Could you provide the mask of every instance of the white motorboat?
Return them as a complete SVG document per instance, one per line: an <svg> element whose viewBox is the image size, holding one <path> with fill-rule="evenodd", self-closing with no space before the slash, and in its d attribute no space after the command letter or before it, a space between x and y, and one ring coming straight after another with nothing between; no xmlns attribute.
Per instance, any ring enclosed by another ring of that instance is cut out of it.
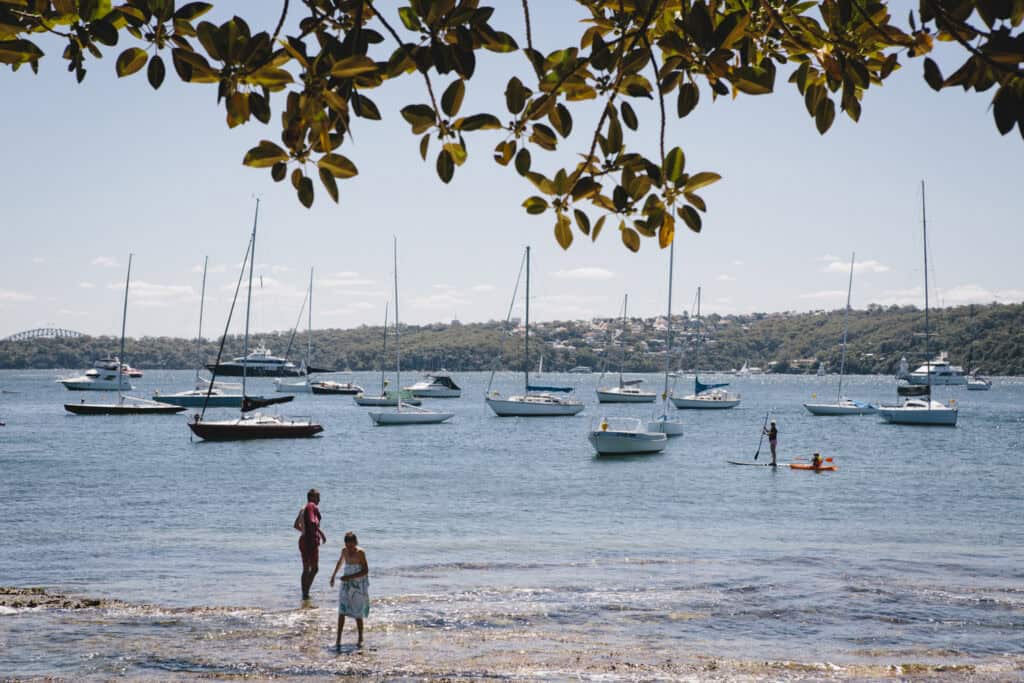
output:
<svg viewBox="0 0 1024 683"><path fill-rule="evenodd" d="M957 426L958 408L953 401L948 405L932 400L931 391L933 376L926 364L924 392L920 397L908 397L898 406L879 406L878 413L887 423L928 426ZM930 356L929 341L930 334L929 315L927 229L925 206L925 188L923 180L921 186L925 307L925 326L924 341L926 358ZM944 359L941 353L940 358Z"/></svg>
<svg viewBox="0 0 1024 683"><path fill-rule="evenodd" d="M885 421L896 424L950 426L957 426L958 409L954 402L948 405L926 398L908 398L899 406L880 406L877 411Z"/></svg>
<svg viewBox="0 0 1024 683"><path fill-rule="evenodd" d="M677 436L682 436L684 433L684 427L682 421L667 414L662 414L647 421L647 432L660 432L665 434L670 437Z"/></svg>
<svg viewBox="0 0 1024 683"><path fill-rule="evenodd" d="M312 385L307 375L297 379L290 379L276 378L274 381L275 391L282 393L313 393Z"/></svg>
<svg viewBox="0 0 1024 683"><path fill-rule="evenodd" d="M399 392L392 391L376 396L367 396L363 392L352 397L355 404L364 407L397 407L399 403ZM423 402L413 397L407 392L401 392L401 403L405 405L420 406Z"/></svg>
<svg viewBox="0 0 1024 683"><path fill-rule="evenodd" d="M369 415L374 424L381 426L392 426L422 424L436 424L444 422L453 417L454 413L441 412L412 407L403 400L398 400L394 411L370 412ZM395 311L396 361L396 384L401 387L401 357L399 311L399 297L397 263L397 238L394 238L393 245L394 279Z"/></svg>
<svg viewBox="0 0 1024 683"><path fill-rule="evenodd" d="M741 401L741 396L730 392L724 389L729 383L722 383L706 384L701 382L695 369L694 388L694 394L678 397L669 392L669 399L677 409L729 409L738 406ZM701 287L698 287L696 320L698 327L695 355L695 368L699 363L700 350L702 335L700 308L701 304Z"/></svg>
<svg viewBox="0 0 1024 683"><path fill-rule="evenodd" d="M921 365L905 378L912 384L937 386L942 385L950 385L954 386L967 384L967 378L964 374L962 367L950 364L947 352L940 352L938 356Z"/></svg>
<svg viewBox="0 0 1024 683"><path fill-rule="evenodd" d="M608 387L597 387L596 392L599 403L653 403L657 397L654 392L644 391L637 386L643 380L631 380L627 381L623 379L622 365L625 359L625 351L623 347L619 366L618 381L618 386ZM622 336L626 331L626 327L628 300L628 294L624 296L622 322ZM602 380L604 375L602 372Z"/></svg>
<svg viewBox="0 0 1024 683"><path fill-rule="evenodd" d="M802 405L813 415L822 416L860 415L873 414L879 409L875 405L854 400L844 397L840 397L836 402L830 403L806 403Z"/></svg>
<svg viewBox="0 0 1024 683"><path fill-rule="evenodd" d="M526 246L524 258L526 277L525 297L524 374L524 394L504 397L498 392L490 389L494 375L492 371L484 401L498 417L521 417L566 416L576 415L584 409L584 404L576 399L556 395L551 391L563 391L569 388L553 387L546 391L542 389L531 387L529 380L529 312L530 290L530 247Z"/></svg>
<svg viewBox="0 0 1024 683"><path fill-rule="evenodd" d="M431 373L421 380L403 389L418 398L459 398L461 394L461 389L447 373Z"/></svg>
<svg viewBox="0 0 1024 683"><path fill-rule="evenodd" d="M127 391L133 389L128 377L123 371L123 367L116 358L106 358L95 361L94 365L81 376L61 378L56 381L71 391Z"/></svg>
<svg viewBox="0 0 1024 683"><path fill-rule="evenodd" d="M968 390L977 391L986 391L991 389L992 383L988 378L982 376L976 372L973 372L967 379L967 383L966 385Z"/></svg>
<svg viewBox="0 0 1024 683"><path fill-rule="evenodd" d="M870 414L876 412L876 407L868 403L852 400L842 395L842 385L845 372L845 362L847 346L848 327L850 306L855 259L855 252L851 258L847 300L844 315L844 324L841 345L841 360L837 393L837 399L835 403L805 403L804 406L811 414L819 416L833 416ZM824 364L819 364L819 376L824 375ZM817 398L813 394L811 398Z"/></svg>
<svg viewBox="0 0 1024 683"><path fill-rule="evenodd" d="M599 455L617 455L658 453L666 448L668 438L666 433L647 431L639 419L633 418L602 418L598 425L592 427L588 435L588 439Z"/></svg>
<svg viewBox="0 0 1024 683"><path fill-rule="evenodd" d="M339 382L331 380L323 380L310 383L310 387L313 394L322 395L356 395L364 393L363 387L351 382Z"/></svg>

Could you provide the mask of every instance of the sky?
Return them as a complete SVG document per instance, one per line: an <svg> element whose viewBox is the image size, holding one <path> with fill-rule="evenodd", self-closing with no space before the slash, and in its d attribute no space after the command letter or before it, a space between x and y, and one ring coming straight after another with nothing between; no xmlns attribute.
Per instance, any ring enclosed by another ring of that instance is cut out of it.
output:
<svg viewBox="0 0 1024 683"><path fill-rule="evenodd" d="M313 325L315 329L380 325L392 293L392 237L397 237L400 317L407 324L504 319L525 245L533 245L531 319L550 320L616 316L628 292L630 315L655 316L666 310L668 252L646 238L638 254L625 250L611 221L595 243L580 234L566 252L554 241L551 215L527 216L520 203L535 191L527 181L490 160L501 131L486 131L468 137L470 158L446 187L418 154L418 141L397 111L406 104L426 101L421 81L410 78L369 93L384 113L381 122L355 120L355 144L341 150L357 164L361 174L341 183L341 204L333 204L318 184L313 209L301 207L289 183L273 183L267 171L241 166L243 154L262 139L279 140L277 106L270 127L256 122L228 130L213 85L182 85L171 71L161 90L153 91L142 72L121 80L114 75L114 59L129 43L124 36L77 86L54 45L45 43L40 72L0 70L4 171L0 189L0 338L29 328L56 326L94 334L118 334L128 253L134 254L127 324L128 336L196 335L203 259L210 257L203 336L222 330L253 219L255 196L261 199L251 326L257 331L286 330L294 326L314 268ZM1024 301L1018 261L1022 246L1024 144L1016 131L1001 137L992 122L989 93L933 92L923 83L921 62L902 59L905 67L866 94L859 124L840 114L828 135L819 136L784 68L772 96L712 99L705 87L697 111L680 121L670 100L666 145L683 147L689 171L717 171L724 180L700 192L709 205L701 235L677 231L673 309L691 310L697 285L703 286L702 309L719 314L840 309L844 305L851 254L857 252L851 305L923 304L920 181L926 180L932 305ZM528 76L522 55L481 55L461 113L491 111L502 116L504 84L511 75ZM532 3L535 46L548 53L576 40L579 12L573 1ZM587 147L595 118L593 108L574 112L574 132L555 155L534 151L534 167L549 170L569 164ZM276 4L231 0L204 17L219 23L238 11L255 30L273 30ZM629 143L657 155L654 105L633 101L642 121L639 133L626 133ZM495 21L524 43L519 1L493 0ZM958 66L956 51L936 55L945 74ZM906 17L905 3L892 3L896 17Z"/></svg>

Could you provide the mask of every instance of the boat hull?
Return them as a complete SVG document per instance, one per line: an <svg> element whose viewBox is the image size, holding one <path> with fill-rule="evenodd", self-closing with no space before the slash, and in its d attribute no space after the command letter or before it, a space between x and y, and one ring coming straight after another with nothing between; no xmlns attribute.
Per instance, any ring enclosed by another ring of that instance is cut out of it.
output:
<svg viewBox="0 0 1024 683"><path fill-rule="evenodd" d="M599 455L620 455L657 453L663 451L667 444L667 435L662 433L602 430L595 430L588 435L588 439Z"/></svg>
<svg viewBox="0 0 1024 683"><path fill-rule="evenodd" d="M310 383L306 381L299 383L293 383L279 380L275 382L275 391L282 393L290 393L294 394L303 393L312 393L312 389Z"/></svg>
<svg viewBox="0 0 1024 683"><path fill-rule="evenodd" d="M683 424L678 421L666 418L659 418L647 422L647 431L664 433L667 437L679 436L683 435L684 431Z"/></svg>
<svg viewBox="0 0 1024 683"><path fill-rule="evenodd" d="M263 367L251 365L245 368L244 374L248 377L300 377L306 375L306 370L298 366L283 366ZM218 376L242 377L244 368L241 364L223 363L219 365L207 363L206 368Z"/></svg>
<svg viewBox="0 0 1024 683"><path fill-rule="evenodd" d="M73 378L58 380L66 389L73 391L118 391L118 381L96 380L91 380L83 378ZM132 384L126 380L122 380L120 389L123 391L130 391L134 388Z"/></svg>
<svg viewBox="0 0 1024 683"><path fill-rule="evenodd" d="M323 426L310 422L269 422L249 421L244 419L219 422L190 422L189 427L196 436L208 441L226 441L268 439L301 438L310 438L323 431Z"/></svg>
<svg viewBox="0 0 1024 683"><path fill-rule="evenodd" d="M461 397L461 390L455 390L444 388L414 389L410 387L404 390L409 391L414 397L421 398L457 398Z"/></svg>
<svg viewBox="0 0 1024 683"><path fill-rule="evenodd" d="M877 412L876 406L838 403L822 404L805 403L804 406L811 414L818 416L829 416L862 415L873 414Z"/></svg>
<svg viewBox="0 0 1024 683"><path fill-rule="evenodd" d="M171 414L182 412L186 409L181 406L167 404L157 405L133 405L73 403L63 405L66 411L79 415L138 415Z"/></svg>
<svg viewBox="0 0 1024 683"><path fill-rule="evenodd" d="M205 403L206 407L230 407L237 408L241 406L243 398L241 395L222 395L212 394L207 401L205 392L194 393L190 391L178 394L170 394L166 395L154 394L153 400L184 407L202 407Z"/></svg>
<svg viewBox="0 0 1024 683"><path fill-rule="evenodd" d="M615 389L606 390L598 389L596 392L599 403L651 403L655 401L657 396L654 392L622 392Z"/></svg>
<svg viewBox="0 0 1024 683"><path fill-rule="evenodd" d="M948 386L958 386L967 384L967 378L962 375L937 375L933 374L930 383L926 374L920 373L912 373L905 378L910 384L915 385Z"/></svg>
<svg viewBox="0 0 1024 683"><path fill-rule="evenodd" d="M702 397L697 395L682 397L669 397L673 404L678 409L728 409L733 408L739 405L741 399L737 398L732 398Z"/></svg>
<svg viewBox="0 0 1024 683"><path fill-rule="evenodd" d="M506 399L488 397L484 400L498 417L539 417L572 416L577 414L585 408L581 402L556 402L524 400L524 397L513 397Z"/></svg>
<svg viewBox="0 0 1024 683"><path fill-rule="evenodd" d="M442 423L453 417L454 413L426 412L405 412L389 411L380 413L372 412L369 413L370 418L377 426L395 426L413 424L437 424Z"/></svg>
<svg viewBox="0 0 1024 683"><path fill-rule="evenodd" d="M353 399L356 404L365 407L397 407L399 400L395 397L369 397L356 395ZM420 400L413 398L403 398L402 402L407 405L418 406L422 404Z"/></svg>
<svg viewBox="0 0 1024 683"><path fill-rule="evenodd" d="M339 387L323 386L316 383L311 384L311 392L316 395L356 395L364 391L361 387L354 385L349 386L339 385Z"/></svg>
<svg viewBox="0 0 1024 683"><path fill-rule="evenodd" d="M924 408L884 407L878 408L878 414L887 422L894 424L932 426L956 426L958 414L958 410L947 408L936 408L930 409Z"/></svg>

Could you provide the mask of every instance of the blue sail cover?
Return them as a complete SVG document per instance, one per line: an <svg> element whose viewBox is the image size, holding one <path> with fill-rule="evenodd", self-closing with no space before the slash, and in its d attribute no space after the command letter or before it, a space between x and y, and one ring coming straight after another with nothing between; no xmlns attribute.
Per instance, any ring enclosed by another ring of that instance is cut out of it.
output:
<svg viewBox="0 0 1024 683"><path fill-rule="evenodd" d="M695 395L703 392L709 390L716 388L724 387L729 385L729 383L725 383L707 384L702 383L695 374L695 389L694 391Z"/></svg>
<svg viewBox="0 0 1024 683"><path fill-rule="evenodd" d="M531 385L527 384L527 391L550 392L561 392L565 393L573 391L573 387L537 385Z"/></svg>

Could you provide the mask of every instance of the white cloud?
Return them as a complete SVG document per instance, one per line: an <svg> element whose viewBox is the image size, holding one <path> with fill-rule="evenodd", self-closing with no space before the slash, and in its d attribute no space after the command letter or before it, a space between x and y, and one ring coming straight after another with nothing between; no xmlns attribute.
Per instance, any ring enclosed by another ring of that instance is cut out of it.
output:
<svg viewBox="0 0 1024 683"><path fill-rule="evenodd" d="M318 277L315 282L315 287L336 288L342 288L364 286L371 286L376 284L375 280L361 278L357 272L345 271L331 274L324 277Z"/></svg>
<svg viewBox="0 0 1024 683"><path fill-rule="evenodd" d="M45 263L45 259L42 257L35 257L32 259L32 263L36 264L40 264Z"/></svg>
<svg viewBox="0 0 1024 683"><path fill-rule="evenodd" d="M801 299L842 299L846 296L847 292L843 290L823 290L819 291L806 293L799 295Z"/></svg>
<svg viewBox="0 0 1024 683"><path fill-rule="evenodd" d="M833 262L842 260L840 257L829 254L826 254L816 259L816 261L823 262Z"/></svg>
<svg viewBox="0 0 1024 683"><path fill-rule="evenodd" d="M889 266L884 265L876 260L861 260L854 263L854 271L859 273L863 272L880 273L887 272L891 270ZM850 268L849 262L838 258L826 256L821 259L822 261L829 260L828 264L822 268L822 272L831 273L849 273Z"/></svg>
<svg viewBox="0 0 1024 683"><path fill-rule="evenodd" d="M186 301L198 300L198 295L192 286L186 285L163 285L142 281L132 281L129 297L129 304L145 308L165 308ZM107 285L107 289L118 290L123 290L124 282L112 282Z"/></svg>
<svg viewBox="0 0 1024 683"><path fill-rule="evenodd" d="M553 275L557 278L563 279L584 280L609 280L616 277L615 273L606 269L598 267L580 267L573 269L556 271Z"/></svg>
<svg viewBox="0 0 1024 683"><path fill-rule="evenodd" d="M377 309L379 306L368 302L359 301L361 302L353 302L339 308L329 309L317 314L327 318L349 315Z"/></svg>
<svg viewBox="0 0 1024 683"><path fill-rule="evenodd" d="M973 303L982 304L995 302L1004 303L1014 303L1024 301L1024 290L1014 289L999 289L991 290L976 284L966 284L947 289L939 290L937 298L946 305L961 305Z"/></svg>
<svg viewBox="0 0 1024 683"><path fill-rule="evenodd" d="M0 289L0 302L15 302L32 301L35 297L29 294L12 290Z"/></svg>
<svg viewBox="0 0 1024 683"><path fill-rule="evenodd" d="M442 283L440 284L434 284L431 286L435 289L446 290L453 290L456 288L449 284Z"/></svg>
<svg viewBox="0 0 1024 683"><path fill-rule="evenodd" d="M217 264L208 266L207 271L210 274L217 274L226 272L227 268L226 264ZM203 266L197 265L192 267L191 272L194 273L203 273Z"/></svg>
<svg viewBox="0 0 1024 683"><path fill-rule="evenodd" d="M494 290L496 288L492 285L488 284L479 284L471 287L471 291L478 292L489 292Z"/></svg>
<svg viewBox="0 0 1024 683"><path fill-rule="evenodd" d="M111 268L120 266L114 258L105 256L98 256L92 260L90 265L94 265Z"/></svg>
<svg viewBox="0 0 1024 683"><path fill-rule="evenodd" d="M57 314L63 317L82 317L91 316L92 314L88 312L68 309L58 309Z"/></svg>
<svg viewBox="0 0 1024 683"><path fill-rule="evenodd" d="M472 302L463 298L453 291L448 291L424 296L414 297L411 301L411 306L422 308L433 308L450 309L454 307L467 305Z"/></svg>
<svg viewBox="0 0 1024 683"><path fill-rule="evenodd" d="M95 284L91 282L80 282L78 286L79 288L86 289L91 289L95 288Z"/></svg>
<svg viewBox="0 0 1024 683"><path fill-rule="evenodd" d="M744 261L740 260L734 260L732 263L737 266L742 266L744 265Z"/></svg>
<svg viewBox="0 0 1024 683"><path fill-rule="evenodd" d="M716 279L719 281L728 282L735 281L736 278L728 274L722 274L718 275Z"/></svg>

